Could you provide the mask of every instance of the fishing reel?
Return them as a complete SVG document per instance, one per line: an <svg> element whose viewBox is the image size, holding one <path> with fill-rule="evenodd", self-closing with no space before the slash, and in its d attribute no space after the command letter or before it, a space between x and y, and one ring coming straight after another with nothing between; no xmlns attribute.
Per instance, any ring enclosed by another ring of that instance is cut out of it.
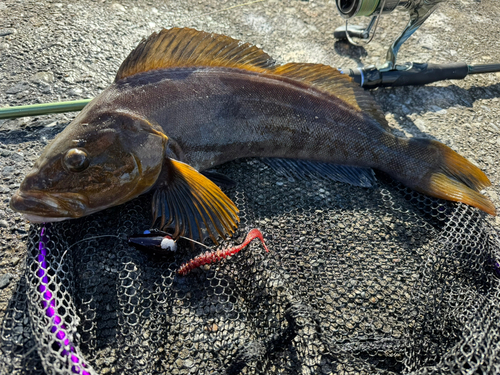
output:
<svg viewBox="0 0 500 375"><path fill-rule="evenodd" d="M354 81L366 88L385 87L392 86L421 85L447 79L462 79L471 74L489 73L500 71L500 64L489 64L472 66L462 62L445 64L415 63L396 64L398 51L404 42L419 28L444 0L336 0L337 10L346 21L345 25L336 29L333 36L338 39L346 39L353 45L361 45L352 39L356 38L363 40L367 40L366 44L372 40L375 34L379 20L382 14L389 14L397 8L405 8L409 13L410 19L404 30L388 49L385 62L377 66L373 65L354 69L346 69L345 73L350 75ZM372 17L366 28L348 24L352 17Z"/></svg>
<svg viewBox="0 0 500 375"><path fill-rule="evenodd" d="M358 45L352 38L368 39L368 43L372 40L376 32L377 26L381 15L390 13L398 7L404 8L409 12L410 18L409 22L401 34L392 44L388 50L385 63L377 68L380 70L385 71L396 69L397 54L402 44L419 28L444 0L336 0L337 9L341 16L346 19L346 25L336 29L333 35L339 39L348 39L351 44ZM359 26L349 25L349 19L364 16L372 18L368 26L364 29ZM373 27L373 32L370 38L370 32Z"/></svg>

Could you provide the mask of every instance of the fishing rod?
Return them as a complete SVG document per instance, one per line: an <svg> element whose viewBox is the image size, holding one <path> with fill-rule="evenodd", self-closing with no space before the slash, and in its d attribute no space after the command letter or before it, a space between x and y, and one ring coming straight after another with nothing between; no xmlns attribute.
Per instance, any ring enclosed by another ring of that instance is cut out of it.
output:
<svg viewBox="0 0 500 375"><path fill-rule="evenodd" d="M21 117L35 116L55 113L72 112L81 110L93 99L83 99L85 100L80 100L59 102L47 103L0 108L0 119L16 118Z"/></svg>
<svg viewBox="0 0 500 375"><path fill-rule="evenodd" d="M365 88L370 89L378 87L390 87L416 85L422 85L442 80L457 79L462 79L469 75L497 72L500 72L500 64L468 65L464 63L434 64L430 63L410 63L403 65L397 65L395 70L383 70L373 66L358 68L339 69L344 73L350 75L356 83ZM16 118L21 117L45 115L46 114L79 111L83 109L92 99L60 102L0 108L0 119Z"/></svg>

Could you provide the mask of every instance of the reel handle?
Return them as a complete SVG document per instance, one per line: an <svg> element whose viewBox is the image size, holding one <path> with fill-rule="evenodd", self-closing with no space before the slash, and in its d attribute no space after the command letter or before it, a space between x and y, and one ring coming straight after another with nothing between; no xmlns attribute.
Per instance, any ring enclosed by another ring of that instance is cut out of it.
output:
<svg viewBox="0 0 500 375"><path fill-rule="evenodd" d="M401 46L428 18L444 0L433 0L431 1L423 1L410 8L410 19L407 25L399 37L392 43L387 52L386 61L379 69L386 70L393 70L396 66L397 55Z"/></svg>
<svg viewBox="0 0 500 375"><path fill-rule="evenodd" d="M406 8L410 16L410 20L401 34L391 45L388 50L386 56L386 61L377 67L381 70L390 71L396 69L396 65L397 55L402 44L419 28L444 0L336 0L336 5L340 15L346 20L346 25L335 30L334 35L337 39L347 39L353 45L361 45L353 40L351 37L356 37L362 39L367 39L371 29L374 25L374 30L371 37L366 44L372 40L376 32L378 21L381 15L390 13L399 6ZM362 16L373 16L369 25L365 30L360 26L349 25L348 20L354 17L359 17Z"/></svg>

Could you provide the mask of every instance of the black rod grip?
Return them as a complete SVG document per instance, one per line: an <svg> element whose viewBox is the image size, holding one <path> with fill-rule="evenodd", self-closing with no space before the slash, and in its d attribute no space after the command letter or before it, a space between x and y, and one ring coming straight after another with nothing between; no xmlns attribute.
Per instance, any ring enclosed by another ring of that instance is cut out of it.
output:
<svg viewBox="0 0 500 375"><path fill-rule="evenodd" d="M421 64L414 63L410 69L399 71L397 70L385 72L381 72L382 83L378 86L397 86L422 85L438 81L450 79L462 79L466 77L468 73L468 65L465 63L460 63L438 64L427 63Z"/></svg>
<svg viewBox="0 0 500 375"><path fill-rule="evenodd" d="M440 64L424 63L413 63L409 69L403 70L380 71L375 66L353 69L348 69L345 73L349 74L355 82L365 88L386 87L417 85L423 85L438 81L450 79L462 79L466 77L469 72L469 66L465 63L460 62L458 63Z"/></svg>
<svg viewBox="0 0 500 375"><path fill-rule="evenodd" d="M471 66L469 66L469 74L478 74L489 73L500 72L500 64L496 63L498 64L486 64Z"/></svg>

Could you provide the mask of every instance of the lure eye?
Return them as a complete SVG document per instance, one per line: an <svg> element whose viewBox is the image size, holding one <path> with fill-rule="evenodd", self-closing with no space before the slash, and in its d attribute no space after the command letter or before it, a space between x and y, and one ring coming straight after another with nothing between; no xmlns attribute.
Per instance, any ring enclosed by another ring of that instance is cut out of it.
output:
<svg viewBox="0 0 500 375"><path fill-rule="evenodd" d="M69 150L64 157L64 163L67 168L72 172L80 172L84 170L89 166L89 162L87 154L84 150L75 148Z"/></svg>

